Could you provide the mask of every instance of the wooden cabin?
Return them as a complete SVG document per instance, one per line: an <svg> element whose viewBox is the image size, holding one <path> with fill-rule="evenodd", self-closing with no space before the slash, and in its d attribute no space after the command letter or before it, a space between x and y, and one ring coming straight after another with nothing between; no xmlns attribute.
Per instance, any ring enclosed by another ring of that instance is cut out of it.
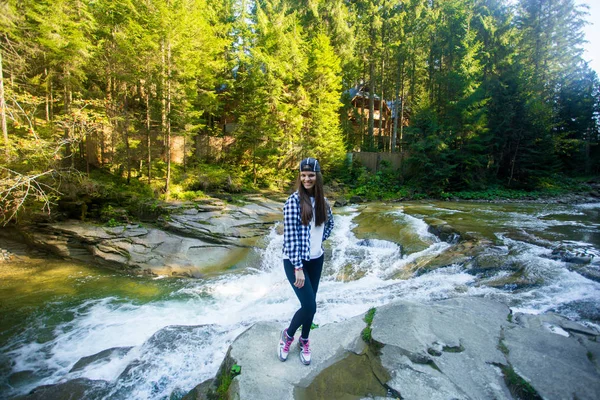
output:
<svg viewBox="0 0 600 400"><path fill-rule="evenodd" d="M348 137L349 142L353 143L355 151L359 151L367 143L368 137L369 105L370 96L368 84L361 84L350 89L345 93L350 99L351 108L348 111L348 119L352 126L352 133L353 137ZM382 151L390 151L391 147L391 140L393 132L394 118L394 102L384 100L382 103L380 95L374 94L374 128L373 132L374 140L374 144L377 150ZM404 127L408 125L407 113L405 109L403 123ZM400 140L398 131L397 143Z"/></svg>

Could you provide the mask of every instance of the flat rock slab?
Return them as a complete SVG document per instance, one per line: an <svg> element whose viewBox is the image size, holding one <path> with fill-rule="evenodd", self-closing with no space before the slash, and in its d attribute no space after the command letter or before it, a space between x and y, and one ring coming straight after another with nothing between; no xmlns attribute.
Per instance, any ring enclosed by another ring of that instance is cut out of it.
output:
<svg viewBox="0 0 600 400"><path fill-rule="evenodd" d="M42 229L26 232L29 240L63 257L81 261L98 263L121 269L158 275L173 275L197 277L233 265L247 254L249 248L204 241L198 238L184 237L158 229L141 227L133 225L109 228L76 221L67 221L46 226Z"/></svg>
<svg viewBox="0 0 600 400"><path fill-rule="evenodd" d="M312 331L310 337L311 341L312 359L311 365L305 366L299 361L299 350L297 344L298 332L287 362L282 362L278 359L277 348L282 326L274 323L258 323L239 336L231 346L230 356L236 363L242 367L241 374L234 378L229 390L230 398L239 399L293 399L295 387L305 388L326 368L343 359L350 353L361 353L364 349L365 345L359 334L366 325L360 316L342 322L324 325Z"/></svg>
<svg viewBox="0 0 600 400"><path fill-rule="evenodd" d="M510 310L505 305L481 298L459 298L423 304L404 302L394 303L377 309L372 326L374 340L383 344L381 359L383 367L387 369L392 378L387 384L402 395L402 399L498 399L511 398L497 364L506 364L505 355L497 348L503 328L508 323L507 318Z"/></svg>
<svg viewBox="0 0 600 400"><path fill-rule="evenodd" d="M585 346L587 340L569 333L566 337L564 331L557 333L548 325L548 321L561 322L556 317L540 316L526 316L524 326L516 325L506 330L504 342L509 351L508 358L516 373L530 383L544 399L564 399L595 400L600 399L600 375L593 361L588 355L590 350ZM563 323L563 325L573 328L572 324Z"/></svg>

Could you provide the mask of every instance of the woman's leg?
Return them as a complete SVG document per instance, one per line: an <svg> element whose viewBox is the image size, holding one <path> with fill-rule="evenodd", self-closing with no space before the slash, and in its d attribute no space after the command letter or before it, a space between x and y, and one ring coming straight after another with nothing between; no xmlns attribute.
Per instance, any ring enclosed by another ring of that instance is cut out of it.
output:
<svg viewBox="0 0 600 400"><path fill-rule="evenodd" d="M296 312L291 321L287 331L289 336L293 336L300 325L302 325L302 332L301 337L307 339L310 332L310 328L316 311L316 296L322 271L324 257L322 256L317 259L307 261L303 261L303 268L305 276L305 285L301 288L294 287L295 277L295 271L293 266L289 260L284 260L284 264L286 275L301 304L301 308Z"/></svg>

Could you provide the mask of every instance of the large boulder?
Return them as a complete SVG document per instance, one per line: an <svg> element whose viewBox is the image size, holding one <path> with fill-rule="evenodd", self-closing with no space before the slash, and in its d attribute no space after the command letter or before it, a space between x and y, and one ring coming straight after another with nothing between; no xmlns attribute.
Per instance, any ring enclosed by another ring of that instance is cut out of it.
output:
<svg viewBox="0 0 600 400"><path fill-rule="evenodd" d="M503 341L508 351L508 358L516 373L535 388L539 395L545 399L567 399L592 400L600 398L600 378L592 349L598 354L598 343L596 342L599 332L594 329L578 324L556 315L521 315L515 317L516 324L505 330Z"/></svg>
<svg viewBox="0 0 600 400"><path fill-rule="evenodd" d="M382 365L391 373L392 379L387 384L401 394L403 399L467 399L512 398L495 365L506 363L504 355L497 347L504 326L510 311L505 305L484 299L472 298L459 298L425 305L405 302L395 303L378 309L373 320L373 339L383 344L381 355Z"/></svg>
<svg viewBox="0 0 600 400"><path fill-rule="evenodd" d="M282 326L274 323L258 323L239 336L231 346L224 364L229 365L234 363L241 366L241 374L234 378L228 391L230 399L288 399L295 398L296 391L306 390L316 377L329 367L353 354L361 354L365 348L365 344L360 338L360 332L366 325L360 316L345 321L326 325L311 332L311 345L313 356L310 367L303 365L299 360L299 350L295 341L287 361L283 363L277 358L277 346Z"/></svg>

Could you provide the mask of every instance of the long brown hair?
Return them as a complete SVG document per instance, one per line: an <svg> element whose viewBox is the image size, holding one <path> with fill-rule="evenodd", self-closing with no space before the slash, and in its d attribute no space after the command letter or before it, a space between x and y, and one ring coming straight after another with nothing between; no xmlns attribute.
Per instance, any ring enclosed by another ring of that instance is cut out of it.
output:
<svg viewBox="0 0 600 400"><path fill-rule="evenodd" d="M313 187L313 192L315 200L315 225L318 226L327 221L327 216L328 216L324 194L323 184L323 180L321 172L316 172L316 181ZM296 184L300 199L301 219L303 225L308 226L313 216L313 207L310 199L311 195L304 187L302 184L299 172Z"/></svg>

